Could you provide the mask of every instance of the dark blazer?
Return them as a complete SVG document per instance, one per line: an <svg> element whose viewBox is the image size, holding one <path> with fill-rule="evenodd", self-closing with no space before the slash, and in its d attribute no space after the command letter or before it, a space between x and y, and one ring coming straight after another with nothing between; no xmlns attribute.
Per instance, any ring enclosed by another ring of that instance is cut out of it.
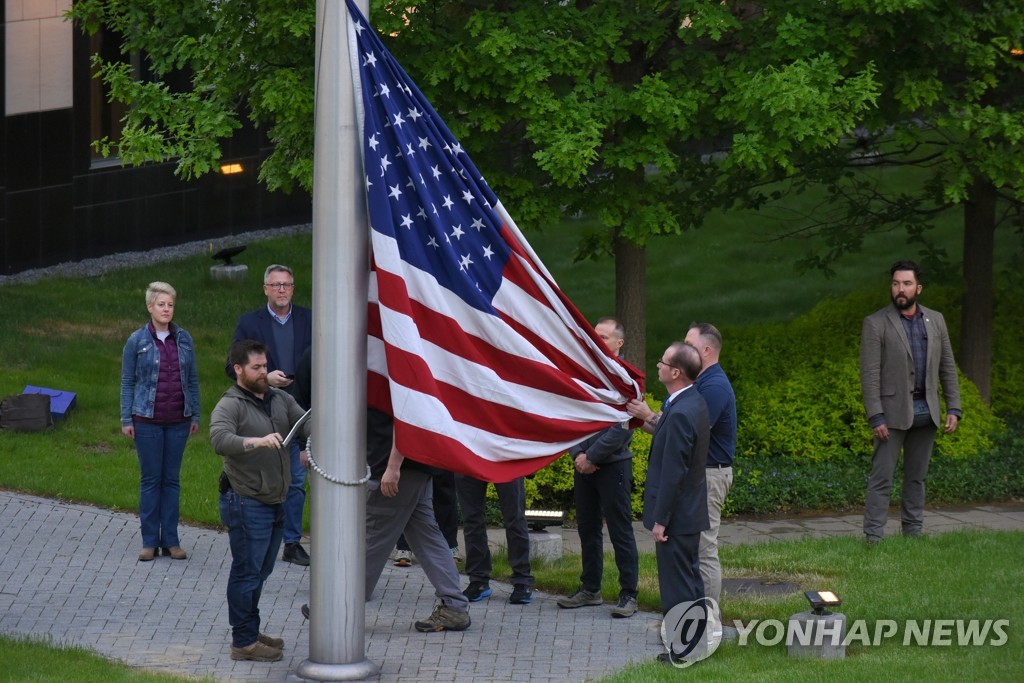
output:
<svg viewBox="0 0 1024 683"><path fill-rule="evenodd" d="M273 349L274 331L273 325L277 325L264 304L262 308L239 317L232 339L232 344L238 340L250 339L262 342L268 346L267 358L268 362L267 373L279 369L279 362L275 357ZM305 350L311 346L312 334L312 313L310 309L292 304L292 321L294 336L292 368L298 368L300 360ZM226 373L230 378L236 379L231 362L226 362Z"/></svg>
<svg viewBox="0 0 1024 683"><path fill-rule="evenodd" d="M900 430L910 429L914 420L913 396L914 382L914 363L908 339L899 312L893 304L865 318L863 322L860 353L860 373L863 401L867 419L882 413L888 428ZM933 422L938 427L944 422L940 413L939 384L942 388L947 411L961 411L961 403L956 366L945 321L941 313L918 305L923 315L927 338L927 352L925 394Z"/></svg>
<svg viewBox="0 0 1024 683"><path fill-rule="evenodd" d="M695 388L691 387L680 394L662 414L653 437L644 492L643 524L649 531L657 523L664 525L668 536L695 534L710 528L707 505L706 464L710 433L710 426L707 408L704 400Z"/></svg>

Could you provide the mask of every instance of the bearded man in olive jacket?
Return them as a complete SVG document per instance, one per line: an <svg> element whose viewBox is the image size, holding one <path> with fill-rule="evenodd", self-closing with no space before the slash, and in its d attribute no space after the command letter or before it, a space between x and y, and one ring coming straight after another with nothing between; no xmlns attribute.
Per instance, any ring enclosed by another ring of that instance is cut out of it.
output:
<svg viewBox="0 0 1024 683"><path fill-rule="evenodd" d="M264 583L271 573L283 539L283 504L287 496L291 479L290 452L283 444L284 437L305 413L291 395L268 385L266 345L253 340L240 340L232 345L229 358L236 375L236 383L223 394L212 414L210 431L213 450L224 458L220 487L220 509L222 522L228 529L232 562L227 588L227 598L232 637L231 658L235 660L276 661L282 658L283 640L260 632L259 600ZM309 437L309 422L299 430L302 437Z"/></svg>

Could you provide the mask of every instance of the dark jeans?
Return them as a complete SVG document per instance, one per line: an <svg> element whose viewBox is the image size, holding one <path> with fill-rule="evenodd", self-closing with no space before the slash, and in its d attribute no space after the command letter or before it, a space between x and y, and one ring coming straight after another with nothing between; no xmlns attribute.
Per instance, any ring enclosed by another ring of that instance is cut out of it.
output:
<svg viewBox="0 0 1024 683"><path fill-rule="evenodd" d="M632 524L633 518L631 505L632 459L627 459L603 465L594 474L584 475L576 472L574 476L574 494L582 559L581 585L585 590L600 594L603 571L603 521L607 522L609 536L613 546L615 559L619 574L620 596L637 597L638 555Z"/></svg>
<svg viewBox="0 0 1024 683"><path fill-rule="evenodd" d="M220 495L221 520L228 530L232 561L227 587L229 622L232 628L232 646L245 647L256 642L260 629L259 601L265 581L273 571L276 556L281 546L283 534L283 508L282 504L268 505L251 498L241 496L231 489Z"/></svg>
<svg viewBox="0 0 1024 683"><path fill-rule="evenodd" d="M188 422L166 425L134 421L135 443L141 471L139 511L143 548L171 547L180 545L178 534L180 491L180 471L190 426Z"/></svg>
<svg viewBox="0 0 1024 683"><path fill-rule="evenodd" d="M459 474L456 478L456 486L460 505L463 513L466 560L465 572L472 581L489 581L492 569L491 555L488 543L485 509L487 482ZM510 482L495 484L505 528L509 563L512 570L511 582L515 585L534 586L534 578L531 573L529 554L529 531L525 516L526 495L524 482L521 477Z"/></svg>
<svg viewBox="0 0 1024 683"><path fill-rule="evenodd" d="M302 466L300 458L301 448L297 439L290 443L291 482L284 505L284 542L289 543L299 543L302 535L302 525L306 496L305 485L308 471Z"/></svg>

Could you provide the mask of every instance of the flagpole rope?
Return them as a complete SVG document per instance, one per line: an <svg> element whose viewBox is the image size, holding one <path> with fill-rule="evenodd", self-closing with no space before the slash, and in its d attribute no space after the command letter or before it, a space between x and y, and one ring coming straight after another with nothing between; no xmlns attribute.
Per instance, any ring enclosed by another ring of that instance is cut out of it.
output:
<svg viewBox="0 0 1024 683"><path fill-rule="evenodd" d="M348 481L335 477L324 470L314 459L312 445L312 437L307 440L306 448L309 465L309 468L328 481L344 486L363 486L368 482L371 476L371 470L368 464L366 468L366 474L362 479L355 481Z"/></svg>

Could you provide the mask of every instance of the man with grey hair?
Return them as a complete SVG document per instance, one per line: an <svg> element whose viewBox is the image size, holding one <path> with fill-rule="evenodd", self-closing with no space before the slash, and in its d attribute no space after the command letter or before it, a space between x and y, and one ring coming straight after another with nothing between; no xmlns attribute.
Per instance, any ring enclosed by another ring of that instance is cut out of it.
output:
<svg viewBox="0 0 1024 683"><path fill-rule="evenodd" d="M272 387L281 389L295 397L293 381L301 358L312 341L312 313L310 309L292 304L295 282L292 269L282 264L272 264L266 268L263 280L263 292L267 299L266 306L239 317L231 343L246 339L255 340L267 345L267 382ZM305 506L306 467L300 456L300 444L293 440L290 447L291 467L291 483L284 506L284 548L282 560L307 567L311 559L301 544L303 511ZM234 371L230 363L226 367L227 376L234 378Z"/></svg>
<svg viewBox="0 0 1024 683"><path fill-rule="evenodd" d="M711 426L710 438L706 469L708 500L709 529L702 532L700 546L700 568L705 587L705 595L719 602L722 583L722 574L718 551L718 538L721 522L721 511L733 480L732 466L737 442L737 420L735 395L729 379L718 363L722 347L722 335L713 324L695 322L690 325L684 341L695 347L701 356L702 369L694 385L706 402ZM633 400L627 408L631 415L645 420L644 429L652 433L660 415L656 414L642 401Z"/></svg>

